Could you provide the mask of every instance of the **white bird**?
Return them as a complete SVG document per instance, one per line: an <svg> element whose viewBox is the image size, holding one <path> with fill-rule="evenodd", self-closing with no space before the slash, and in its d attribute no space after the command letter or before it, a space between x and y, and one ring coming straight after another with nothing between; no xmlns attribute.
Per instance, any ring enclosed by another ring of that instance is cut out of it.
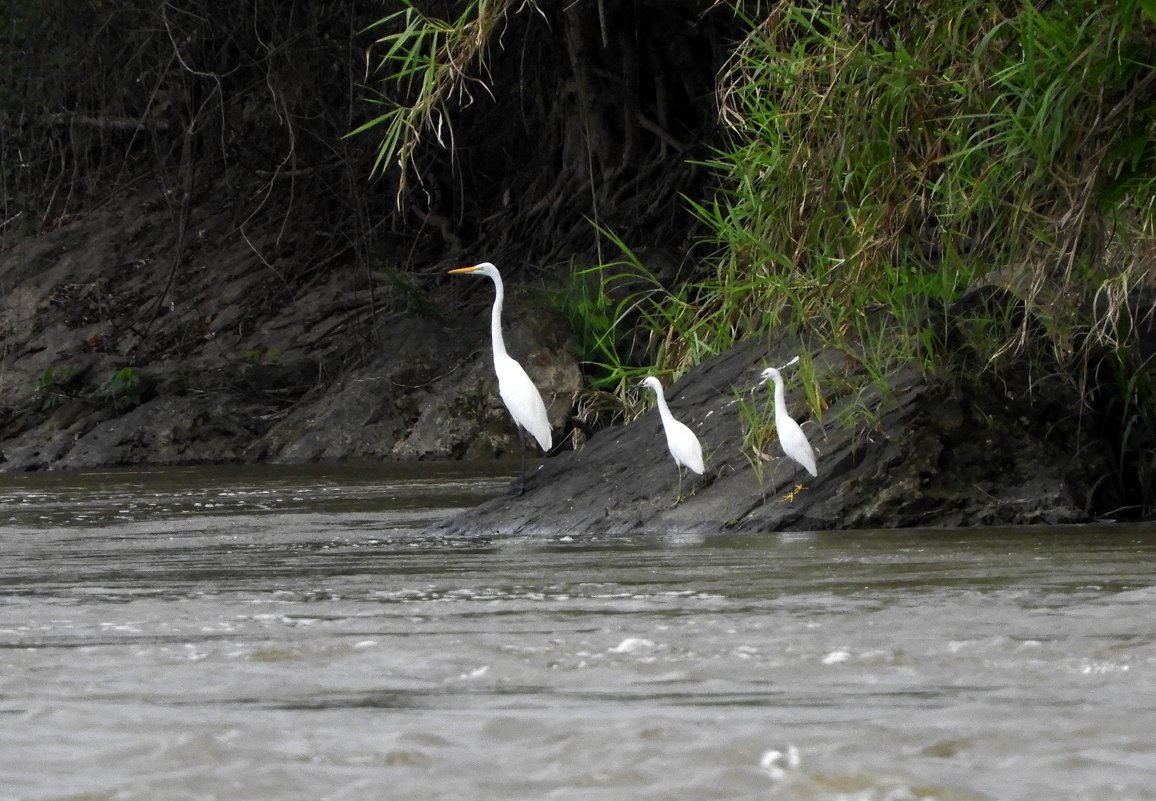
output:
<svg viewBox="0 0 1156 801"><path fill-rule="evenodd" d="M498 268L490 262L484 262L476 265L449 270L450 274L472 274L488 276L493 281L496 293L491 316L491 327L494 365L499 387L499 395L510 413L517 427L522 450L522 472L519 494L525 491L525 471L526 445L524 431L529 431L544 452L548 452L552 444L551 428L542 396L519 362L509 356L506 350L501 325L501 315L504 297L504 286Z"/></svg>
<svg viewBox="0 0 1156 801"><path fill-rule="evenodd" d="M675 461L679 471L679 499L681 499L682 470L684 466L700 476L704 473L704 463L701 445L693 432L684 424L674 418L667 405L661 383L657 378L650 376L643 380L642 385L648 386L655 391L659 410L669 450Z"/></svg>
<svg viewBox="0 0 1156 801"><path fill-rule="evenodd" d="M769 380L774 382L775 426L782 450L790 459L807 470L812 477L817 477L817 469L813 450L805 434L797 422L787 413L783 382L779 369L769 367L761 373L761 378L764 383ZM792 500L795 493L791 493ZM801 487L795 489L796 493Z"/></svg>

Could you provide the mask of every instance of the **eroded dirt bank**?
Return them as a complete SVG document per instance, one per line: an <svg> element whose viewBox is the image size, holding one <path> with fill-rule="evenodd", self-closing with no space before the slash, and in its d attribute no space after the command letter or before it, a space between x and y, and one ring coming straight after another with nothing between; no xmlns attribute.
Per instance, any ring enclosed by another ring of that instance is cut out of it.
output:
<svg viewBox="0 0 1156 801"><path fill-rule="evenodd" d="M193 211L180 264L173 264L177 233L168 196L157 186L0 252L0 471L228 462L495 457L517 445L497 397L488 358L488 313L492 290L487 283L451 280L437 263L415 279L355 266L318 269L296 257L293 231L274 241L250 242L239 233L229 205L202 204ZM560 322L539 304L522 304L514 292L507 317L510 340L551 400L551 418L563 429L581 378ZM437 297L437 305L420 306L422 297Z"/></svg>

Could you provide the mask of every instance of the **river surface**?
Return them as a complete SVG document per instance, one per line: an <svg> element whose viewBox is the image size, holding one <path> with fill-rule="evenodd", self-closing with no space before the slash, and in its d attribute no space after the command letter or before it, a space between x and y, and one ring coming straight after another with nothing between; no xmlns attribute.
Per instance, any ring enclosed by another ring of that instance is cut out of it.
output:
<svg viewBox="0 0 1156 801"><path fill-rule="evenodd" d="M434 465L405 468L211 469L0 476L0 800L38 800L543 799L845 799L859 801L1019 799L1038 801L1156 799L1156 527L799 533L673 538L658 530L632 538L440 539L422 534L429 523L504 490L506 480Z"/></svg>

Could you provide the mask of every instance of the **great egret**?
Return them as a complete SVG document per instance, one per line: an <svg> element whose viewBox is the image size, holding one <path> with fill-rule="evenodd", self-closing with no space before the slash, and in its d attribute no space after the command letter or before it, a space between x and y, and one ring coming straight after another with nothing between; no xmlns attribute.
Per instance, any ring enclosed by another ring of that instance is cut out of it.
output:
<svg viewBox="0 0 1156 801"><path fill-rule="evenodd" d="M775 427L782 450L792 461L805 468L813 478L818 476L813 449L798 423L789 414L786 407L783 382L779 368L768 368L761 373L761 378L764 383L769 380L774 381ZM788 495L792 498L803 487L799 486ZM797 361L799 357L795 357L787 366Z"/></svg>
<svg viewBox="0 0 1156 801"><path fill-rule="evenodd" d="M700 476L705 470L701 445L693 432L684 424L674 418L667 405L661 383L657 378L650 376L643 380L642 384L651 388L656 393L657 403L669 450L675 461L679 472L679 497L681 501L682 467L686 467Z"/></svg>
<svg viewBox="0 0 1156 801"><path fill-rule="evenodd" d="M491 316L491 328L494 364L499 386L499 394L515 423L518 431L522 454L522 468L519 495L525 491L525 474L526 444L524 431L529 431L544 452L548 452L552 445L551 428L544 403L540 393L520 364L507 353L501 326L501 315L504 297L504 286L498 269L493 263L485 262L476 265L449 270L450 274L471 274L487 276L493 281L496 293Z"/></svg>

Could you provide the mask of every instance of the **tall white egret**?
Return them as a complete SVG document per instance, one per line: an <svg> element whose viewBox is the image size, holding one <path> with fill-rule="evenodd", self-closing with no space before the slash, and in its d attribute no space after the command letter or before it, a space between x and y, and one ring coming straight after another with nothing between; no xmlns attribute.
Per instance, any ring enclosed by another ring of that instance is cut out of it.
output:
<svg viewBox="0 0 1156 801"><path fill-rule="evenodd" d="M805 434L799 425L788 413L785 400L783 380L779 368L768 368L761 373L761 378L764 383L769 380L774 382L775 422L776 431L782 450L792 461L805 468L812 477L817 477L817 469L813 450ZM788 496L793 500L794 496L802 487L798 485ZM797 355L787 366L794 364L798 359Z"/></svg>
<svg viewBox="0 0 1156 801"><path fill-rule="evenodd" d="M493 280L496 294L491 316L491 329L494 365L499 387L499 394L515 423L518 431L522 454L522 468L519 495L525 491L525 478L526 444L524 431L529 431L544 452L548 452L552 444L551 429L544 402L538 390L520 364L507 353L501 326L501 315L504 298L504 286L498 269L493 263L485 262L476 265L449 270L450 274L473 274L486 276Z"/></svg>
<svg viewBox="0 0 1156 801"><path fill-rule="evenodd" d="M678 496L681 501L682 470L684 466L700 476L705 470L701 445L693 432L684 424L674 418L668 407L661 384L656 377L649 376L641 384L650 387L656 393L657 403L669 450L675 461L679 472L679 491Z"/></svg>

